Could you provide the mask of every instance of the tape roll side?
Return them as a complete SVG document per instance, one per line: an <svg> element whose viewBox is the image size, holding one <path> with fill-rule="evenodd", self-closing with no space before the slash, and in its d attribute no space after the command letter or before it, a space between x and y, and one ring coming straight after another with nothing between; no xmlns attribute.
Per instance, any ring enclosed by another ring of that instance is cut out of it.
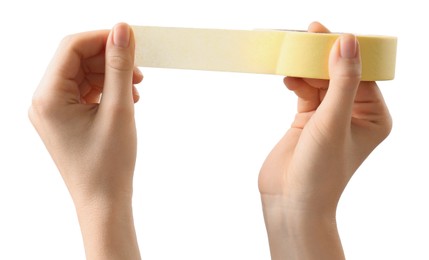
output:
<svg viewBox="0 0 429 260"><path fill-rule="evenodd" d="M393 37L381 36L357 36L359 43L361 51L362 69L362 80L365 81L388 80L394 79L395 73L396 60L397 38Z"/></svg>
<svg viewBox="0 0 429 260"><path fill-rule="evenodd" d="M328 63L330 50L333 44L340 34L269 30L258 31L208 29L162 27L133 26L136 42L136 66L151 67L185 69L254 73L273 74L288 76L324 79L329 79ZM358 36L361 51L362 63L362 81L389 80L394 78L395 70L397 38L393 37L377 36Z"/></svg>
<svg viewBox="0 0 429 260"><path fill-rule="evenodd" d="M290 32L285 32L285 37L279 57L278 66L276 74L287 76L302 77L322 79L329 79L329 54L333 45L340 34L294 32ZM394 78L395 74L397 40L395 37L377 36L357 36L360 47L362 66L362 81L390 80Z"/></svg>
<svg viewBox="0 0 429 260"><path fill-rule="evenodd" d="M276 74L287 76L312 78L323 79L329 79L328 63L330 50L333 44L338 37L338 35L330 34L321 34L302 32L287 31L285 33L284 40L279 57Z"/></svg>

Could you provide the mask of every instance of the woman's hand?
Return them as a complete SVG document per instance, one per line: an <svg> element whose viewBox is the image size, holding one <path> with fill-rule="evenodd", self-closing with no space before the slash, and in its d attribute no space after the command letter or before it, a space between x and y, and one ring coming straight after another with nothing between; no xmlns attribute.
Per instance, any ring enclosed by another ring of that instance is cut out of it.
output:
<svg viewBox="0 0 429 260"><path fill-rule="evenodd" d="M88 259L138 259L139 255L133 222L131 206L133 175L136 158L136 128L134 118L134 104L138 99L138 93L133 85L140 82L144 77L134 65L134 36L131 28L125 24L117 24L112 31L97 31L77 34L68 37L63 40L36 91L29 112L29 116L56 164L70 192L76 207L83 236Z"/></svg>
<svg viewBox="0 0 429 260"><path fill-rule="evenodd" d="M336 41L331 50L329 62L330 81L287 77L284 81L286 86L298 96L298 110L294 121L285 135L269 154L260 171L259 186L262 198L264 214L270 241L270 246L273 259L340 259L344 257L336 228L335 215L339 199L349 180L368 155L388 136L392 125L391 118L381 93L375 82L360 82L361 66L358 42L353 35L343 35ZM320 23L312 23L309 28L309 32L329 32Z"/></svg>

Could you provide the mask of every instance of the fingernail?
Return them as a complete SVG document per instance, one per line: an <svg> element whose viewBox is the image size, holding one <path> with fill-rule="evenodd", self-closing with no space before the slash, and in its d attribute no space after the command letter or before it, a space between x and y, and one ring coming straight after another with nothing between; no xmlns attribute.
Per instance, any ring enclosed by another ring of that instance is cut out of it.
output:
<svg viewBox="0 0 429 260"><path fill-rule="evenodd" d="M130 36L130 30L129 25L121 23L123 24L118 24L114 27L113 32L113 42L115 46L125 48L129 46Z"/></svg>
<svg viewBox="0 0 429 260"><path fill-rule="evenodd" d="M346 58L352 58L356 57L357 41L355 36L351 34L346 34L340 37L340 53L341 57Z"/></svg>

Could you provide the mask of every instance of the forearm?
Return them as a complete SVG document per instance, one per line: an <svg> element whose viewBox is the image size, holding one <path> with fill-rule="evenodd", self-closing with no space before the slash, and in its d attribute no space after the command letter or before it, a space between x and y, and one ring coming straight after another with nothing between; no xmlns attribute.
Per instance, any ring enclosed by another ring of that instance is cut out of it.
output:
<svg viewBox="0 0 429 260"><path fill-rule="evenodd" d="M101 259L105 260L124 259L140 259L140 255L135 231L132 210L131 201L122 202L100 199L95 201L93 200L86 203L76 203L76 208L83 238L86 256L86 258L92 260Z"/></svg>
<svg viewBox="0 0 429 260"><path fill-rule="evenodd" d="M267 195L262 195L262 200L265 222L267 230L272 260L311 260L315 259L320 260L328 259L330 260L345 259L335 220L335 211L331 214L309 214L296 211L290 208L281 196Z"/></svg>

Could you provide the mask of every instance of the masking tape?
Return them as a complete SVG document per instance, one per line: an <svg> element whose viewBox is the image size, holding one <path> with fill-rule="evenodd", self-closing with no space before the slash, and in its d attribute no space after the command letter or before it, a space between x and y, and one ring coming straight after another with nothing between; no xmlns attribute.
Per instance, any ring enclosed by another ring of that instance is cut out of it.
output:
<svg viewBox="0 0 429 260"><path fill-rule="evenodd" d="M271 74L299 77L325 79L329 79L328 64L328 59L331 47L340 34L326 33L313 33L297 31L267 30L228 30L161 27L133 26L136 42L136 65L143 67L171 68L201 70ZM356 36L359 42L362 62L362 81L389 80L394 78L395 70L397 38L388 36Z"/></svg>

